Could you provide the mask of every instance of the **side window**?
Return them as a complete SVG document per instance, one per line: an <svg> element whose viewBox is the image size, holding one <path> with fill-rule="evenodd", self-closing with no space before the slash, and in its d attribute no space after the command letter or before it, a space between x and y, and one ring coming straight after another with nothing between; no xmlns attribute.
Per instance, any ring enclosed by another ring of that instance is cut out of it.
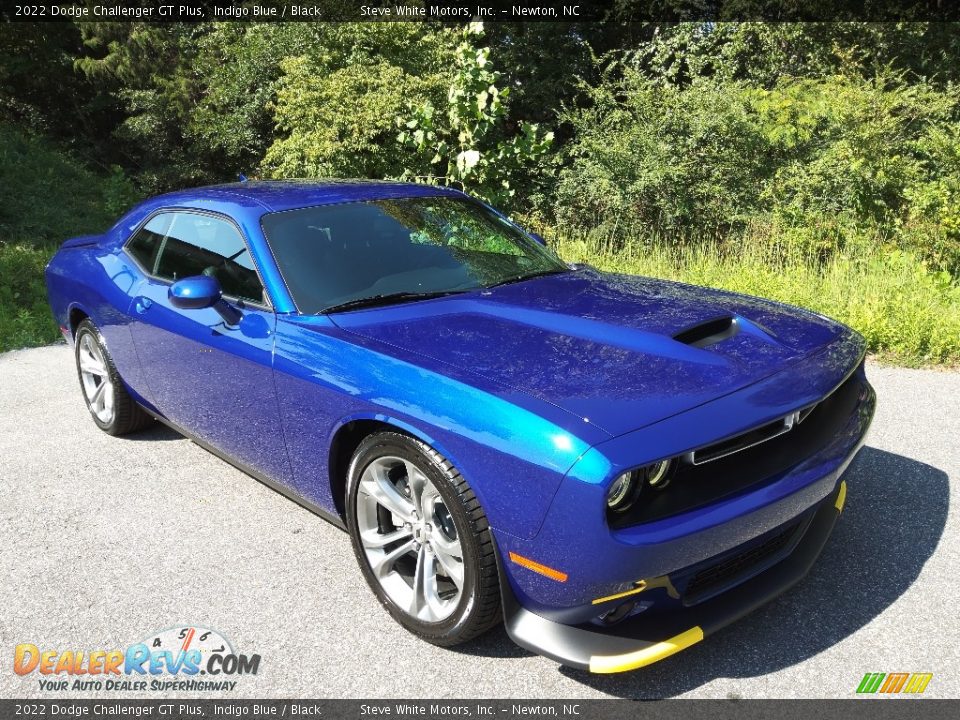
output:
<svg viewBox="0 0 960 720"><path fill-rule="evenodd" d="M156 274L156 263L159 251L169 226L171 217L171 213L163 213L154 217L136 233L126 246L127 251L139 262L142 267L152 274Z"/></svg>
<svg viewBox="0 0 960 720"><path fill-rule="evenodd" d="M264 292L245 242L235 227L229 222L211 216L193 213L172 213L172 221L161 244L155 267L155 275L172 281L195 275L213 276L218 280L225 295L258 302L265 302Z"/></svg>

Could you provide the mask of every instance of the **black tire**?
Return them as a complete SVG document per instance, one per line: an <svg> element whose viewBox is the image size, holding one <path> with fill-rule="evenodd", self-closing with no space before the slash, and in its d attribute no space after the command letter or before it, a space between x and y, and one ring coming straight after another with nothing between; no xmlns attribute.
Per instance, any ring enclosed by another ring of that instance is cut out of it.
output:
<svg viewBox="0 0 960 720"><path fill-rule="evenodd" d="M349 466L346 505L347 524L355 555L367 582L381 603L398 623L422 639L438 646L453 646L473 639L497 625L502 620L499 581L494 545L488 522L479 502L465 480L451 463L427 445L409 436L395 432L380 432L366 438L358 447ZM448 618L438 622L427 622L415 617L392 600L375 576L361 542L357 516L358 489L364 470L377 458L396 457L413 462L435 487L454 524L463 555L463 586L457 607Z"/></svg>
<svg viewBox="0 0 960 720"><path fill-rule="evenodd" d="M103 431L111 435L118 436L139 430L153 423L154 419L139 406L129 394L114 364L104 341L96 326L88 319L84 319L78 326L75 336L74 350L78 375L84 400L94 422ZM102 354L108 377L113 389L113 416L106 420L101 419L92 406L85 387L83 375L81 371L81 348L86 337L96 344Z"/></svg>

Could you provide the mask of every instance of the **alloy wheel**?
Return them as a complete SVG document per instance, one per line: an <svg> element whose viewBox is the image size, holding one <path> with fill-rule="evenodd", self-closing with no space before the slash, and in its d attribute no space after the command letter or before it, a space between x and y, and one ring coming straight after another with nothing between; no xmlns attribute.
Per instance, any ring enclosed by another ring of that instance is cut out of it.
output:
<svg viewBox="0 0 960 720"><path fill-rule="evenodd" d="M112 422L115 411L115 394L113 384L111 380L107 362L101 347L92 333L88 332L82 334L79 340L78 360L82 385L85 397L92 412L101 423L108 424Z"/></svg>
<svg viewBox="0 0 960 720"><path fill-rule="evenodd" d="M434 623L443 621L454 613L463 594L464 578L463 552L456 527L440 493L434 484L417 465L399 457L388 456L375 459L363 470L357 490L356 517L360 541L373 574L390 600L409 615L421 621Z"/></svg>

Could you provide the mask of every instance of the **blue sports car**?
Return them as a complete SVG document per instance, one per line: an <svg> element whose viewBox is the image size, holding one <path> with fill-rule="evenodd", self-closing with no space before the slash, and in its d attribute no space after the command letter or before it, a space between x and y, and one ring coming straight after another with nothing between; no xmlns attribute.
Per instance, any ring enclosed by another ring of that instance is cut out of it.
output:
<svg viewBox="0 0 960 720"><path fill-rule="evenodd" d="M65 338L73 345L83 397L97 427L119 436L158 420L349 532L358 563L371 589L396 621L423 639L442 646L466 642L503 621L514 642L568 666L605 674L638 668L682 650L787 589L807 573L826 541L847 497L843 474L863 443L876 403L864 372L864 341L855 332L820 315L765 300L659 280L607 273L562 263L544 244L492 208L453 189L396 182L241 182L162 195L139 204L103 234L67 240L46 268L50 302Z"/></svg>

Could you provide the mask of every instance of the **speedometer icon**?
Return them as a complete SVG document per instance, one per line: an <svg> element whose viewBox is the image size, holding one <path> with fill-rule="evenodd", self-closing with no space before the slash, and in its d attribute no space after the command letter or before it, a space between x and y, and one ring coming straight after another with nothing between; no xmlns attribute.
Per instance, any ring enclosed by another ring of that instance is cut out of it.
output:
<svg viewBox="0 0 960 720"><path fill-rule="evenodd" d="M153 652L170 651L175 657L179 653L185 653L191 651L200 651L201 661L196 664L200 667L206 667L209 657L214 654L233 655L234 651L232 645L229 640L216 630L196 625L183 625L173 627L151 634L141 641Z"/></svg>

